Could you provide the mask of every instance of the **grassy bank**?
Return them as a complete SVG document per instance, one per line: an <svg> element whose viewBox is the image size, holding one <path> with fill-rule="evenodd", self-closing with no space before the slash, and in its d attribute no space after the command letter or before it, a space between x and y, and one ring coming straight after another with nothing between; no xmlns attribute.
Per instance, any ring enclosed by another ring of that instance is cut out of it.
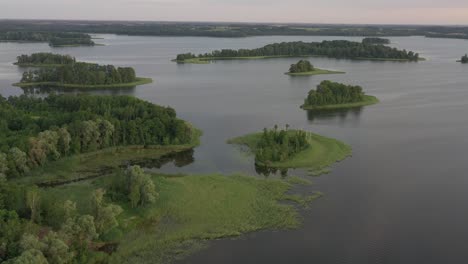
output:
<svg viewBox="0 0 468 264"><path fill-rule="evenodd" d="M308 132L307 136L307 140L310 145L308 148L298 153L289 159L281 162L271 162L268 164L257 164L260 165L264 165L275 168L307 168L314 171L320 170L329 166L336 162L344 159L351 154L351 147L338 140L321 136L320 135ZM231 139L227 142L230 144L243 145L248 147L253 154L255 154L257 144L262 135L262 132L245 135L244 136Z"/></svg>
<svg viewBox="0 0 468 264"><path fill-rule="evenodd" d="M294 73L288 72L284 73L287 75L294 76L309 76L313 75L330 74L343 74L346 72L338 71L334 71L322 69L316 68L312 71L304 72L300 72Z"/></svg>
<svg viewBox="0 0 468 264"><path fill-rule="evenodd" d="M119 88L132 87L140 85L148 84L153 82L154 81L150 78L137 77L135 82L127 83L112 84L98 85L73 84L69 84L57 82L43 82L21 83L16 83L12 85L23 88L43 86L51 87L72 88L83 88L90 89L113 88Z"/></svg>
<svg viewBox="0 0 468 264"><path fill-rule="evenodd" d="M349 108L365 106L375 104L379 102L379 101L376 97L368 95L365 95L363 101L359 102L341 104L327 105L314 106L310 105L302 105L301 108L305 110L319 110L338 109Z"/></svg>

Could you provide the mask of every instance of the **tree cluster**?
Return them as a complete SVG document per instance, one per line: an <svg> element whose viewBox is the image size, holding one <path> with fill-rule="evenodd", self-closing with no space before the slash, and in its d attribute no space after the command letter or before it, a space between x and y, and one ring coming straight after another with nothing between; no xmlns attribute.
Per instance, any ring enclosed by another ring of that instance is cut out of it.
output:
<svg viewBox="0 0 468 264"><path fill-rule="evenodd" d="M177 118L174 109L167 107L161 107L129 96L54 95L44 98L23 95L18 97L11 97L7 99L0 97L0 176L10 178L19 177L34 168L69 155L94 151L114 146L137 145L159 145L182 144L190 143L192 139L192 128L185 122Z"/></svg>
<svg viewBox="0 0 468 264"><path fill-rule="evenodd" d="M468 63L468 56L466 53L463 57L462 55L460 62L461 60L461 63Z"/></svg>
<svg viewBox="0 0 468 264"><path fill-rule="evenodd" d="M61 67L52 67L42 68L38 70L32 70L24 72L21 82L25 83L44 82L50 82L68 84L95 85L107 85L136 82L136 77L135 70L130 67L119 67L117 68L112 65L102 65L80 62L62 65Z"/></svg>
<svg viewBox="0 0 468 264"><path fill-rule="evenodd" d="M295 64L291 64L289 71L289 73L294 73L309 72L314 70L314 66L307 60L300 60L299 62Z"/></svg>
<svg viewBox="0 0 468 264"><path fill-rule="evenodd" d="M362 41L363 44L379 44L383 45L386 44L390 44L390 40L389 39L373 37L367 37L369 38L364 38Z"/></svg>
<svg viewBox="0 0 468 264"><path fill-rule="evenodd" d="M73 57L69 55L65 55L49 53L33 53L35 54L27 55L24 54L17 57L17 64L23 64L46 65L54 65L71 64L76 63L76 59Z"/></svg>
<svg viewBox="0 0 468 264"><path fill-rule="evenodd" d="M362 87L358 86L347 85L331 81L325 80L318 85L316 90L312 90L309 92L304 105L309 106L318 106L340 104L350 103L355 102L359 102L363 100L365 95L362 89Z"/></svg>
<svg viewBox="0 0 468 264"><path fill-rule="evenodd" d="M96 44L92 40L90 35L85 33L59 32L33 31L25 31L19 30L17 31L10 31L0 32L0 41L25 42L49 42L49 45L53 47L57 46L70 45L83 45L92 46Z"/></svg>
<svg viewBox="0 0 468 264"><path fill-rule="evenodd" d="M297 130L288 130L288 125L285 130L278 130L277 126L273 129L264 129L259 141L257 143L255 153L255 157L256 163L267 164L271 162L279 162L287 160L299 152L309 147L309 145L306 132Z"/></svg>
<svg viewBox="0 0 468 264"><path fill-rule="evenodd" d="M419 54L411 51L402 50L382 45L378 45L368 44L343 40L333 40L335 41L309 42L309 43L300 41L296 42L286 42L270 44L260 48L254 49L242 49L236 50L228 49L216 50L210 53L201 54L195 57L202 58L252 57L259 56L323 56L335 58L347 58L351 59L355 58L384 59L397 59L415 61L419 59ZM182 54L180 59L186 58L193 58L192 54Z"/></svg>

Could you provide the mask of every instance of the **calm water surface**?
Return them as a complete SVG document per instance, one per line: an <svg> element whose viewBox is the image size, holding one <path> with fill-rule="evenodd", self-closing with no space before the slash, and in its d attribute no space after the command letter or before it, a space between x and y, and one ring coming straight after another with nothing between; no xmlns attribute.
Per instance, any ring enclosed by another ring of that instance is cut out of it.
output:
<svg viewBox="0 0 468 264"><path fill-rule="evenodd" d="M203 130L202 145L194 151L192 163L182 167L171 164L161 167L166 172L211 173L255 173L252 159L240 154L237 149L224 143L229 138L279 124L312 131L345 141L353 147L353 156L333 167L332 173L314 179L314 185L308 188L324 192L325 196L312 204L311 209L304 212L304 226L300 229L291 231L261 232L245 236L235 240L222 240L211 243L211 247L183 261L185 263L466 263L468 256L468 154L468 66L454 62L468 51L468 41L444 39L427 39L419 37L391 38L394 46L419 52L428 60L420 63L374 62L313 58L312 62L316 67L344 71L348 74L292 78L283 74L296 59L276 59L245 61L221 61L207 65L180 65L169 61L179 52L204 52L222 48L254 48L273 42L298 40L319 41L326 39L361 39L338 37L262 37L235 39L180 37L133 37L105 35L103 40L96 40L107 46L53 49L53 52L72 54L79 60L135 67L139 75L153 78L155 83L135 88L96 92L110 94L129 94L158 104L174 106L181 118L188 120ZM325 78L363 86L367 93L376 96L381 100L381 104L347 112L329 112L318 115L301 110L299 106L309 90ZM0 93L5 96L22 94L23 90L10 86L21 78L22 71L11 64L17 55L52 50L45 44L24 44L0 43Z"/></svg>

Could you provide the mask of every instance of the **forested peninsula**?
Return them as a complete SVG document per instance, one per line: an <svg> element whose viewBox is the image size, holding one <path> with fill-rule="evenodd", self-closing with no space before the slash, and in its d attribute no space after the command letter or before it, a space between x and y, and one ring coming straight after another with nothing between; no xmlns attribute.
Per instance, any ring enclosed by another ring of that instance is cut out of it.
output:
<svg viewBox="0 0 468 264"><path fill-rule="evenodd" d="M364 38L362 41L362 43L367 44L382 44L380 45L390 44L390 40L389 39L373 37L367 37L369 38Z"/></svg>
<svg viewBox="0 0 468 264"><path fill-rule="evenodd" d="M459 62L463 63L464 64L468 63L468 55L466 54L463 56L462 56Z"/></svg>
<svg viewBox="0 0 468 264"><path fill-rule="evenodd" d="M325 137L309 132L298 130L291 130L287 125L285 129L280 129L276 126L272 129L264 129L263 132L250 134L228 140L228 143L247 146L251 153L255 155L255 165L260 166L288 169L289 168L306 168L312 171L320 171L325 169L332 164L345 158L351 154L351 148L347 145L337 140Z"/></svg>
<svg viewBox="0 0 468 264"><path fill-rule="evenodd" d="M196 55L191 53L178 54L174 61L184 63L201 63L213 60L253 59L271 58L280 57L294 57L321 56L333 58L346 59L380 60L403 61L420 61L419 54L412 51L400 50L388 46L368 44L343 40L336 40L334 41L312 42L286 42L271 44L255 49L242 49L236 50L228 49L218 50L208 53Z"/></svg>
<svg viewBox="0 0 468 264"><path fill-rule="evenodd" d="M343 84L326 80L321 82L317 87L317 88L310 91L301 108L308 110L334 109L343 108L348 108L369 105L378 103L378 99L373 96L366 95L363 91L362 87Z"/></svg>
<svg viewBox="0 0 468 264"><path fill-rule="evenodd" d="M200 175L192 176L149 173L134 163L135 159L162 158L167 154L188 150L199 144L200 132L185 121L178 119L173 108L158 106L129 96L53 95L43 98L22 95L18 97L0 98L0 262L10 264L29 263L138 263L151 258L151 263L170 263L174 259L199 249L205 240L238 235L263 229L275 229L294 228L300 226L300 218L294 206L279 203L286 200L304 205L321 195L287 195L293 184L282 180L263 180L241 175Z"/></svg>
<svg viewBox="0 0 468 264"><path fill-rule="evenodd" d="M48 42L50 47L59 47L82 46L92 46L96 45L89 34L83 33L59 32L28 31L9 31L1 32L0 30L0 42Z"/></svg>
<svg viewBox="0 0 468 264"><path fill-rule="evenodd" d="M323 69L316 68L307 60L301 60L296 63L291 65L288 72L284 73L291 76L308 76L312 75L329 74L340 74L345 72L327 70Z"/></svg>
<svg viewBox="0 0 468 264"><path fill-rule="evenodd" d="M51 87L78 88L107 88L132 87L144 84L151 83L153 79L147 78L137 77L134 69L130 67L116 67L112 65L100 65L91 63L77 62L75 58L65 55L61 55L46 53L39 53L28 56L24 55L18 56L16 64L19 66L24 66L43 67L41 68L24 72L20 82L13 85L24 88L27 87L38 87L42 86Z"/></svg>

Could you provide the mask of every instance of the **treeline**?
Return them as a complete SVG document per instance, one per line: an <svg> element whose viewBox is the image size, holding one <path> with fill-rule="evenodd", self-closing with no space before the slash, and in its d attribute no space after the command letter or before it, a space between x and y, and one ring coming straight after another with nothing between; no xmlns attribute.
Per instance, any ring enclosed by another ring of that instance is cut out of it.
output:
<svg viewBox="0 0 468 264"><path fill-rule="evenodd" d="M62 32L33 31L24 31L20 30L18 31L0 31L0 41L19 42L48 42L50 46L54 47L70 45L82 45L91 46L95 45L91 38L89 34L82 33Z"/></svg>
<svg viewBox="0 0 468 264"><path fill-rule="evenodd" d="M362 41L363 44L390 44L390 40L389 39L381 38L364 38Z"/></svg>
<svg viewBox="0 0 468 264"><path fill-rule="evenodd" d="M304 106L318 106L340 104L359 102L364 100L364 93L361 86L357 86L347 85L331 81L325 80L318 85L316 90L311 90L305 100Z"/></svg>
<svg viewBox="0 0 468 264"><path fill-rule="evenodd" d="M158 106L129 96L51 95L45 98L39 98L23 95L18 97L11 97L7 99L0 97L0 176L8 178L20 177L31 169L66 156L93 151L115 146L138 145L146 146L157 145L186 144L192 142L192 129L185 121L176 118L176 112L171 108Z"/></svg>
<svg viewBox="0 0 468 264"><path fill-rule="evenodd" d="M378 59L390 59L416 61L419 59L419 54L411 51L402 50L382 45L375 45L343 40L333 40L335 41L309 42L309 43L300 41L296 42L286 42L270 44L260 48L252 49L244 49L234 50L230 49L216 50L210 53L201 54L197 55L189 53L181 54L177 55L176 61L182 61L194 58L226 58L245 57L268 56L323 56L335 58L344 58L355 59L359 58Z"/></svg>
<svg viewBox="0 0 468 264"><path fill-rule="evenodd" d="M307 132L296 130L288 130L288 124L285 129L278 130L277 126L272 129L264 129L260 139L257 144L255 154L255 160L257 164L262 164L267 165L271 162L281 162L290 158L299 152L309 147L309 144L307 140Z"/></svg>
<svg viewBox="0 0 468 264"><path fill-rule="evenodd" d="M119 21L110 22L94 21L36 21L6 20L0 22L0 32L5 31L55 32L111 33L115 34L130 35L173 36L196 36L219 37L244 37L253 36L286 35L323 36L363 36L370 37L393 36L412 36L447 37L467 38L468 34L468 27L456 26L427 26L405 25L391 26L393 25L326 25L294 24L286 25L259 23L258 24L232 23L183 22L185 23L173 22L135 22L127 21L123 22Z"/></svg>
<svg viewBox="0 0 468 264"><path fill-rule="evenodd" d="M464 63L468 63L468 56L466 53L463 57L462 55L460 62L466 64Z"/></svg>
<svg viewBox="0 0 468 264"><path fill-rule="evenodd" d="M289 73L294 73L309 72L314 70L314 66L307 60L300 60L299 62L295 64L291 64L289 71Z"/></svg>
<svg viewBox="0 0 468 264"><path fill-rule="evenodd" d="M0 262L10 264L32 263L43 264L92 263L108 263L108 253L103 246L121 236L118 217L123 211L122 207L116 204L128 203L133 207L140 207L155 202L158 196L154 182L149 175L145 174L139 166L132 166L126 170L116 169L113 182L108 189L98 188L90 192L89 196L81 198L80 205L86 204L85 208L79 208L73 200L66 200L47 189L40 189L35 186L17 184L5 181L0 181Z"/></svg>
<svg viewBox="0 0 468 264"><path fill-rule="evenodd" d="M27 55L24 54L17 57L17 61L16 64L21 65L21 64L30 65L54 65L71 64L76 63L76 59L73 57L69 55L65 55L49 53L33 53L35 54Z"/></svg>
<svg viewBox="0 0 468 264"><path fill-rule="evenodd" d="M97 85L104 85L128 83L135 82L136 80L136 74L134 69L130 67L116 67L112 65L102 65L80 62L75 62L77 63L65 64L61 67L43 68L36 70L31 70L24 72L20 83L33 83L50 82L66 84Z"/></svg>

